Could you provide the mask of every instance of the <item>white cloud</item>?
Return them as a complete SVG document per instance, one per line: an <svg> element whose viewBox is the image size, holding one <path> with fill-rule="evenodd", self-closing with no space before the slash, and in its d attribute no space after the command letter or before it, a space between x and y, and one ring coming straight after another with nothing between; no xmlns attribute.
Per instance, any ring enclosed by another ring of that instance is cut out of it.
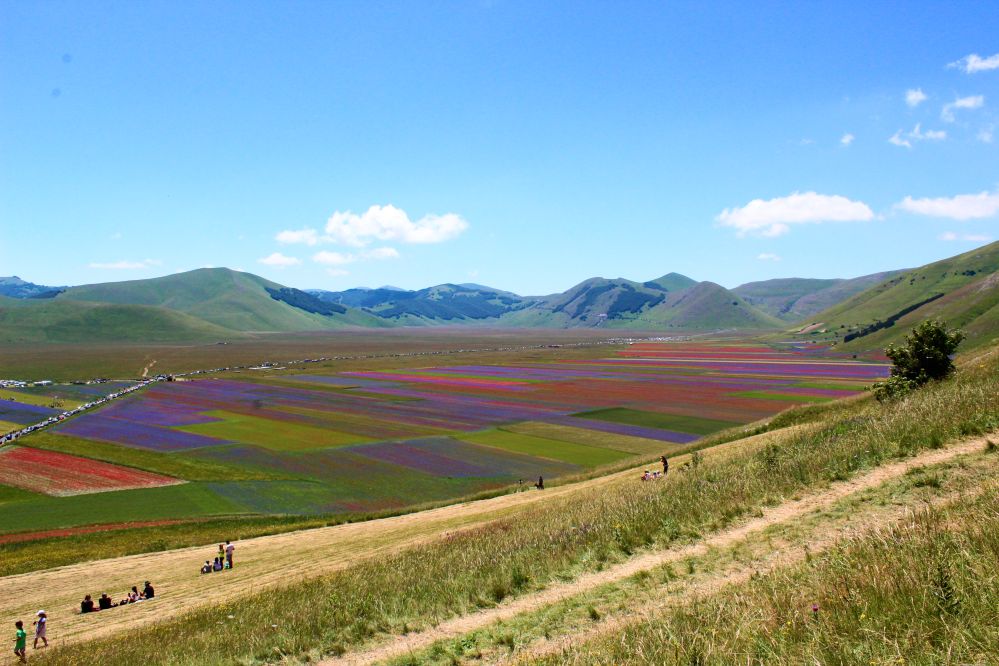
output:
<svg viewBox="0 0 999 666"><path fill-rule="evenodd" d="M944 105L941 111L941 119L947 122L955 122L954 110L959 109L977 109L984 106L984 95L977 95L975 96L969 96L961 98L957 98L954 102Z"/></svg>
<svg viewBox="0 0 999 666"><path fill-rule="evenodd" d="M400 257L400 253L395 248L389 247L380 247L363 252L362 256L367 259L381 260L390 259L395 259Z"/></svg>
<svg viewBox="0 0 999 666"><path fill-rule="evenodd" d="M920 88L907 90L905 96L906 104L910 107L915 107L928 99L928 96Z"/></svg>
<svg viewBox="0 0 999 666"><path fill-rule="evenodd" d="M927 130L924 132L921 127L921 123L917 123L911 131L903 133L901 129L888 139L889 143L900 147L913 148L912 141L916 141L933 140L937 141L947 139L947 132L943 130Z"/></svg>
<svg viewBox="0 0 999 666"><path fill-rule="evenodd" d="M816 223L828 221L864 221L873 219L874 213L865 203L851 200L840 195L825 195L814 192L795 193L789 196L767 200L756 199L740 208L726 209L716 218L722 225L735 228L741 237L751 233L769 237L779 236L789 232L791 224Z"/></svg>
<svg viewBox="0 0 999 666"><path fill-rule="evenodd" d="M466 230L469 225L461 216L453 213L442 215L427 215L415 221L411 220L405 211L390 205L383 206L373 205L364 213L359 215L349 211L343 212L337 211L328 220L325 229L327 236L323 239L357 247L365 246L374 240L391 240L408 243L437 243L455 238Z"/></svg>
<svg viewBox="0 0 999 666"><path fill-rule="evenodd" d="M855 136L851 133L846 133L841 137L840 142L842 145L847 146L851 145L855 139Z"/></svg>
<svg viewBox="0 0 999 666"><path fill-rule="evenodd" d="M981 129L976 136L977 140L978 140L984 143L992 143L994 139L994 124L989 126Z"/></svg>
<svg viewBox="0 0 999 666"><path fill-rule="evenodd" d="M987 242L991 240L990 236L979 234L958 234L954 232L946 232L938 236L939 240L948 241L982 242Z"/></svg>
<svg viewBox="0 0 999 666"><path fill-rule="evenodd" d="M765 261L772 261L776 262L781 260L781 257L779 255L772 253L760 253L757 257L758 260Z"/></svg>
<svg viewBox="0 0 999 666"><path fill-rule="evenodd" d="M999 53L983 58L976 54L971 54L959 60L949 64L948 67L962 69L969 74L984 71L999 69Z"/></svg>
<svg viewBox="0 0 999 666"><path fill-rule="evenodd" d="M888 142L900 147L912 148L912 144L906 139L902 138L902 134L903 130L900 129L892 136L888 139Z"/></svg>
<svg viewBox="0 0 999 666"><path fill-rule="evenodd" d="M283 244L306 244L310 246L316 245L319 241L318 232L314 229L308 228L304 228L300 230L284 230L278 233L275 238L276 241Z"/></svg>
<svg viewBox="0 0 999 666"><path fill-rule="evenodd" d="M111 233L110 239L113 240L118 240L122 238L123 236L121 232L116 232L112 234Z"/></svg>
<svg viewBox="0 0 999 666"><path fill-rule="evenodd" d="M278 252L275 252L268 256L260 259L259 258L258 263L274 267L282 268L297 265L301 263L300 259L284 255Z"/></svg>
<svg viewBox="0 0 999 666"><path fill-rule="evenodd" d="M314 262L326 265L336 266L348 264L354 262L357 258L352 254L345 254L337 252L325 251L321 251L312 256Z"/></svg>
<svg viewBox="0 0 999 666"><path fill-rule="evenodd" d="M915 214L934 217L941 217L959 220L979 219L991 217L999 213L999 192L991 192L984 191L977 194L966 194L950 197L913 199L910 195L895 205L896 209Z"/></svg>
<svg viewBox="0 0 999 666"><path fill-rule="evenodd" d="M88 268L108 270L137 270L162 265L162 260L146 259L141 261L129 261L125 260L114 262L93 262L88 264Z"/></svg>
<svg viewBox="0 0 999 666"><path fill-rule="evenodd" d="M343 269L331 268L326 270L326 273L332 276L337 277L349 275L349 271Z"/></svg>
<svg viewBox="0 0 999 666"><path fill-rule="evenodd" d="M924 133L921 129L921 123L917 123L914 128L909 134L910 137L919 140L941 140L946 139L947 135L946 131L942 130L928 130Z"/></svg>

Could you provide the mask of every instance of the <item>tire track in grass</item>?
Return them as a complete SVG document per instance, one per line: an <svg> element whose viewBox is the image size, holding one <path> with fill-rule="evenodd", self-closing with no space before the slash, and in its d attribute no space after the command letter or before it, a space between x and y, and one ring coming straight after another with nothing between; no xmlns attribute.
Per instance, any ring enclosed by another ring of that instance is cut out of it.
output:
<svg viewBox="0 0 999 666"><path fill-rule="evenodd" d="M635 574L689 558L702 556L712 549L727 547L769 527L800 518L814 511L825 508L850 495L879 486L887 481L898 478L915 468L942 463L960 456L981 451L986 447L986 437L976 437L941 449L931 450L905 460L887 464L848 480L833 483L826 489L763 511L762 516L748 520L733 528L722 531L694 544L680 548L648 552L602 571L585 574L570 582L556 584L535 593L521 596L492 608L479 611L446 621L429 630L392 638L389 642L320 662L320 666L351 666L374 663L410 655L426 648L439 641L456 638L500 621L507 620L521 614L535 611L606 584L620 581ZM732 580L724 582L738 582L740 577L733 575ZM711 585L720 586L722 582L712 581ZM748 578L752 571L741 574Z"/></svg>

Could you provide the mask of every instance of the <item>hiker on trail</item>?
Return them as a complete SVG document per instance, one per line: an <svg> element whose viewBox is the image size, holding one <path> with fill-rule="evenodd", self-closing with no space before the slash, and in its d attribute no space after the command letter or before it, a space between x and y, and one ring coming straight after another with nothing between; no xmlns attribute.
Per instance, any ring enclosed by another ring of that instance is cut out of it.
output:
<svg viewBox="0 0 999 666"><path fill-rule="evenodd" d="M663 454L660 459L663 466L663 470L662 474L664 478L667 475L669 467L668 458Z"/></svg>
<svg viewBox="0 0 999 666"><path fill-rule="evenodd" d="M229 540L227 540L225 550L225 560L230 570L233 566L233 555L235 547L231 544Z"/></svg>
<svg viewBox="0 0 999 666"><path fill-rule="evenodd" d="M26 663L26 658L25 654L26 650L26 632L24 631L22 621L19 620L14 623L16 628L15 639L14 654L17 655L22 663Z"/></svg>
<svg viewBox="0 0 999 666"><path fill-rule="evenodd" d="M155 597L155 592L153 587L149 581L145 581L144 585L144 589L141 595L146 599L151 599Z"/></svg>
<svg viewBox="0 0 999 666"><path fill-rule="evenodd" d="M544 484L543 477L539 476L538 482L535 485L536 488L540 490L544 490Z"/></svg>
<svg viewBox="0 0 999 666"><path fill-rule="evenodd" d="M40 610L36 613L37 618L33 623L35 630L35 635L33 648L37 650L39 638L43 641L44 647L48 646L46 635L47 615L44 610Z"/></svg>

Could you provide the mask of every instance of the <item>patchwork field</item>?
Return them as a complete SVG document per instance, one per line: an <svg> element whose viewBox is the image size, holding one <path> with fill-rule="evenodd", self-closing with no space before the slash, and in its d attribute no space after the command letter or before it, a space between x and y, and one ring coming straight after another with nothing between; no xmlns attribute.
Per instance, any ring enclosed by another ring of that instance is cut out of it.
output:
<svg viewBox="0 0 999 666"><path fill-rule="evenodd" d="M20 472L0 475L0 506L19 517L3 525L3 532L66 528L86 524L140 520L185 519L234 514L339 514L386 511L488 491L544 477L549 480L641 456L648 460L717 431L764 418L795 404L853 395L888 372L885 364L856 361L815 345L778 348L747 343L637 343L602 358L564 358L544 363L512 352L507 362L384 368L381 361L368 369L256 372L187 381L161 382L92 413L80 415L42 434L28 436L4 455ZM44 406L0 400L0 421L26 423L47 416ZM24 476L30 454L38 457L36 476ZM77 471L64 477L65 488L56 483L58 465ZM39 496L91 492L82 512L79 497ZM4 486L33 491L3 493ZM183 481L183 486L146 488Z"/></svg>

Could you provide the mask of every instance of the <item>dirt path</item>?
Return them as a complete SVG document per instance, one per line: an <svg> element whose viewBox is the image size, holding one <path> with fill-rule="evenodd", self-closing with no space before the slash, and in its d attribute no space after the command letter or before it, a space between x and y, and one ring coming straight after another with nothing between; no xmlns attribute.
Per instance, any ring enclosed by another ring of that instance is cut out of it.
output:
<svg viewBox="0 0 999 666"><path fill-rule="evenodd" d="M157 362L154 358L149 364L144 367L142 371L141 378L147 378L149 372L156 363Z"/></svg>
<svg viewBox="0 0 999 666"><path fill-rule="evenodd" d="M378 520L264 536L236 542L234 570L201 577L198 572L202 562L215 556L217 545L200 546L83 563L0 578L0 605L7 619L30 618L41 607L50 612L49 638L64 644L114 634L181 615L196 608L238 598L247 594L328 574L370 557L381 556L440 537L444 533L478 525L526 510L538 502L546 502L594 487L634 480L647 465L580 482L551 487L542 492L527 491ZM79 614L79 605L85 594L98 598L104 592L119 600L134 584L141 588L145 579L152 582L158 593L154 600L94 614ZM777 431L713 447L706 455L723 456L764 442L787 431ZM690 456L676 456L674 461L679 465Z"/></svg>
<svg viewBox="0 0 999 666"><path fill-rule="evenodd" d="M959 456L983 450L985 438L976 438L942 449L928 451L908 460L888 464L848 481L834 483L827 489L767 510L761 517L749 520L734 528L723 531L695 544L677 549L649 552L602 571L586 574L570 582L557 584L536 593L520 597L501 605L447 621L432 629L395 638L386 644L318 663L325 666L339 666L372 663L403 656L425 648L440 640L456 638L499 621L506 620L523 613L534 611L608 583L619 581L640 572L690 557L703 555L713 548L724 548L768 527L799 518L855 493L878 486L887 481L901 476L913 468L940 463ZM717 587L742 580L759 567L701 584Z"/></svg>

